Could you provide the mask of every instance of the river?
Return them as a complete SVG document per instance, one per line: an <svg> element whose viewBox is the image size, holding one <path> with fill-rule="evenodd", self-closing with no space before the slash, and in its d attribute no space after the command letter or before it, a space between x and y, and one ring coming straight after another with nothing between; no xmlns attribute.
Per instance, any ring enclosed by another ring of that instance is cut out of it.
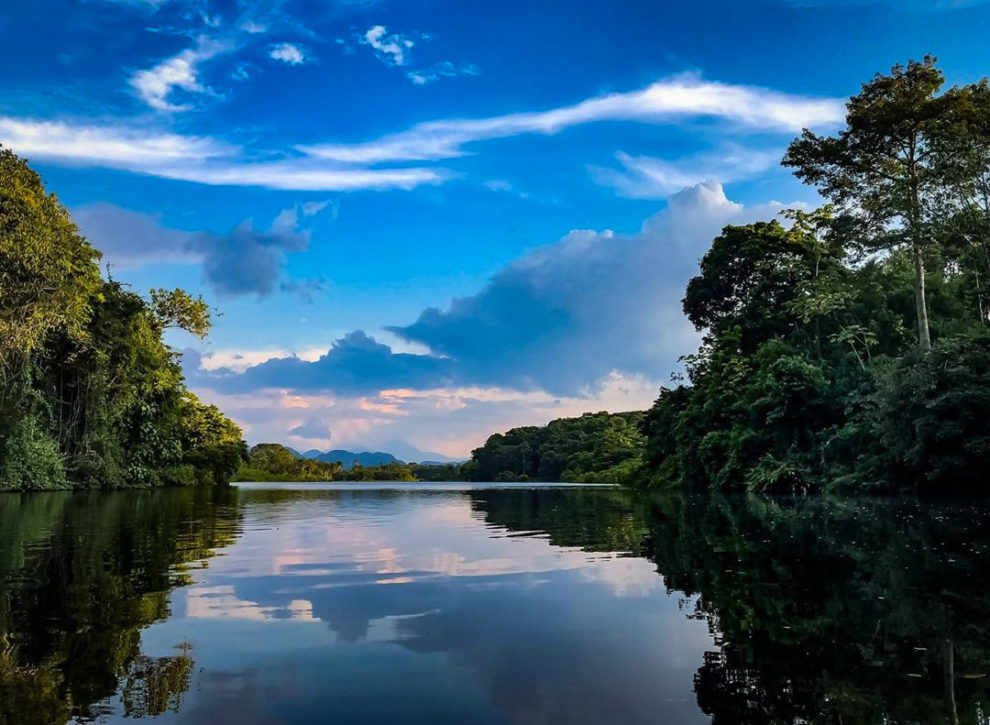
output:
<svg viewBox="0 0 990 725"><path fill-rule="evenodd" d="M0 723L126 722L140 717L163 723L592 723L989 722L990 694L990 508L975 503L648 495L613 487L443 484L243 484L229 488L0 495Z"/></svg>

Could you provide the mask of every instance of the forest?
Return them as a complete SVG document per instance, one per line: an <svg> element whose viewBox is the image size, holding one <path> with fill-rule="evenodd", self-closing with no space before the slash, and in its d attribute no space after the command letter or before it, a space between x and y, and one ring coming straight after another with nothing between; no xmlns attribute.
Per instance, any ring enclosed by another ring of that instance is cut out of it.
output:
<svg viewBox="0 0 990 725"><path fill-rule="evenodd" d="M818 190L827 203L820 210L785 210L788 226L772 221L725 228L701 260L699 273L688 284L683 302L685 314L704 336L701 349L685 358L685 378L663 391L643 422L647 445L643 482L700 489L793 492L836 490L950 493L983 491L990 458L990 110L990 89L986 81L947 89L934 58L929 57L872 78L848 103L844 127L833 137L805 132L790 144L782 164Z"/></svg>
<svg viewBox="0 0 990 725"><path fill-rule="evenodd" d="M640 430L643 413L615 413L586 413L580 417L556 419L545 426L531 426L514 428L504 433L490 436L483 446L473 451L470 460L460 467L463 480L508 482L515 481L542 481L624 483L641 468L645 440Z"/></svg>
<svg viewBox="0 0 990 725"><path fill-rule="evenodd" d="M419 481L414 472L414 466L399 462L392 462L371 466L356 464L346 470L340 461L331 462L300 456L284 446L274 443L262 443L251 448L245 460L233 477L234 482L322 482L345 481Z"/></svg>
<svg viewBox="0 0 990 725"><path fill-rule="evenodd" d="M175 327L202 338L210 329L210 310L204 301L181 290L152 289L144 298L100 270L100 253L83 238L54 194L47 194L39 175L10 150L0 148L0 491L138 487L227 483L246 453L240 429L214 406L202 403L184 384L178 353L163 342L164 331Z"/></svg>

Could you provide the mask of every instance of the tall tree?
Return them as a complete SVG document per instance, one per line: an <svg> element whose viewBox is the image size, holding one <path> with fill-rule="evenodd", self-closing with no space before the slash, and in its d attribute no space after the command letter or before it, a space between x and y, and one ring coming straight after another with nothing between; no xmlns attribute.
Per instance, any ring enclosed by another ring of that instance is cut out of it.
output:
<svg viewBox="0 0 990 725"><path fill-rule="evenodd" d="M912 250L915 270L914 287L918 343L923 352L932 348L926 292L926 253L937 241L931 227L940 214L945 180L939 151L947 147L939 141L960 98L954 91L939 96L945 78L930 55L920 62L912 61L905 66L895 65L889 75L878 74L847 102L846 127L835 136L819 136L807 130L789 146L782 164L794 168L798 177L815 186L847 214L858 219L869 228L872 246L889 249L906 245Z"/></svg>

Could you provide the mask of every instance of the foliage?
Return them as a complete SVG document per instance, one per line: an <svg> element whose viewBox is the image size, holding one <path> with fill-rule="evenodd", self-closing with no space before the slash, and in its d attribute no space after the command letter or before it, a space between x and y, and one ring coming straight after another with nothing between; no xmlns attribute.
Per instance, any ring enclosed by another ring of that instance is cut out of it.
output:
<svg viewBox="0 0 990 725"><path fill-rule="evenodd" d="M467 480L482 481L628 482L639 472L644 439L638 427L643 414L637 412L612 414L601 412L585 414L579 417L557 419L544 426L520 427L489 437L484 446L473 451L471 459L462 466L462 474Z"/></svg>
<svg viewBox="0 0 990 725"><path fill-rule="evenodd" d="M984 194L990 174L990 90L984 82L939 93L944 78L931 57L873 78L848 104L846 126L836 137L820 137L807 131L791 145L783 162L832 202L816 212L789 211L790 228L772 222L726 227L702 259L699 274L688 283L683 310L705 337L700 351L686 358L688 385L663 391L643 422L649 483L700 488L798 492L828 489L948 491L986 489L980 474L990 463L990 401L988 306L984 290L990 277L990 207ZM907 330L916 329L916 345Z"/></svg>
<svg viewBox="0 0 990 725"><path fill-rule="evenodd" d="M251 448L246 461L235 474L235 481L308 482L357 481L417 481L411 466L397 462L384 463L376 466L355 465L346 470L340 462L327 462L313 458L300 457L281 445L272 443L262 443Z"/></svg>
<svg viewBox="0 0 990 725"><path fill-rule="evenodd" d="M240 430L213 406L204 406L185 388L177 355L161 338L166 328L177 327L202 337L209 328L209 311L204 301L179 290L152 290L150 302L113 279L100 279L99 255L79 233L54 195L46 195L40 177L10 151L0 150L0 455L0 489L37 490L72 486L90 488L227 482L245 455Z"/></svg>

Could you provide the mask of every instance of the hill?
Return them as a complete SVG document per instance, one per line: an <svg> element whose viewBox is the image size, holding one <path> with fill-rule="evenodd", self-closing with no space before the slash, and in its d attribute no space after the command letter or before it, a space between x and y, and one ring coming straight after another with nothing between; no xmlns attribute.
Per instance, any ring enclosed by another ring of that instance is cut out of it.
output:
<svg viewBox="0 0 990 725"><path fill-rule="evenodd" d="M515 428L504 433L491 436L482 447L474 450L470 460L461 466L462 474L466 480L483 481L628 482L640 470L645 441L639 427L644 414L640 412L616 413L586 413L578 418L563 418L552 421L547 425Z"/></svg>

